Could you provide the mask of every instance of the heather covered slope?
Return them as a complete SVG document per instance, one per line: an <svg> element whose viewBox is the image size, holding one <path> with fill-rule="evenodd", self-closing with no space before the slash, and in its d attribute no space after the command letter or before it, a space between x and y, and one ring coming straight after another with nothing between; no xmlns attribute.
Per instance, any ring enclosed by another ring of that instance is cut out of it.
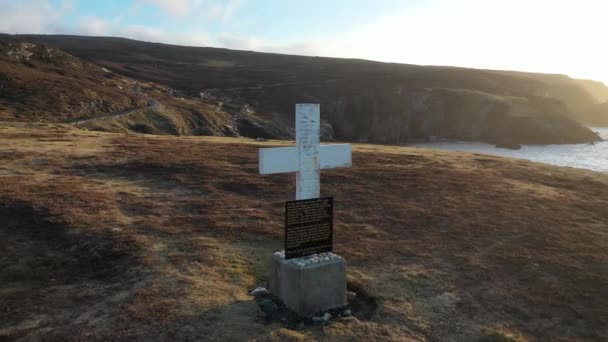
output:
<svg viewBox="0 0 608 342"><path fill-rule="evenodd" d="M46 43L135 79L166 85L174 89L179 96L199 97L216 104L251 108L262 129L244 129L244 136L263 135L286 138L292 135L293 104L297 102L320 102L328 136L341 140L400 143L438 138L483 141L494 143L524 143L531 144L592 142L598 138L593 133L580 125L599 121L608 115L588 113L590 106L608 98L608 87L598 82L571 79L567 76L384 63L361 60L295 56L211 48L187 47L141 42L123 38L25 35L17 38Z"/></svg>
<svg viewBox="0 0 608 342"><path fill-rule="evenodd" d="M0 128L0 265L0 337L63 340L287 340L291 339L444 340L472 341L485 337L513 336L523 340L602 340L608 337L608 175L488 156L376 145L355 145L351 169L322 171L322 194L336 196L336 251L348 258L349 286L360 294L353 306L354 318L337 320L329 325L298 332L262 322L246 289L269 278L267 264L271 252L281 248L283 201L294 195L293 175L257 175L257 148L284 143L277 141L261 144L247 139L183 137L88 132L61 125L3 124Z"/></svg>
<svg viewBox="0 0 608 342"><path fill-rule="evenodd" d="M138 89L135 81L114 74L108 70L70 55L61 50L37 44L19 41L0 40L0 121L65 121L77 118L84 118L120 110L147 106L147 99Z"/></svg>
<svg viewBox="0 0 608 342"><path fill-rule="evenodd" d="M104 131L123 132L132 131L145 133L181 135L210 135L235 136L248 128L263 124L260 120L239 106L222 106L202 100L172 96L169 88L152 82L136 80L113 72L108 69L73 56L62 50L41 44L30 43L17 39L3 39L0 35L0 121L30 122L35 121L77 123L79 127Z"/></svg>

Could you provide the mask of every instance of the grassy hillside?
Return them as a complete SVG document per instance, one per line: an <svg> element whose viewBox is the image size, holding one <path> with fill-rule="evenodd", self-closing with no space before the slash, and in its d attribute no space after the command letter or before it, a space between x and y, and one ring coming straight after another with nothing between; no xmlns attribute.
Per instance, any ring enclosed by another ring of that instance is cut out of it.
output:
<svg viewBox="0 0 608 342"><path fill-rule="evenodd" d="M598 137L580 125L598 121L588 108L608 97L608 87L598 82L575 80L565 76L514 72L383 63L361 60L296 56L210 48L198 48L149 43L119 38L62 36L38 36L26 35L18 38L47 43L121 74L137 79L169 86L180 96L198 98L201 94L212 103L252 108L261 123L264 135L286 138L290 137L293 118L293 104L297 102L320 102L328 136L342 140L399 143L438 138L539 144L554 143L591 142ZM487 94L501 101L488 102ZM251 136L261 135L256 128Z"/></svg>
<svg viewBox="0 0 608 342"><path fill-rule="evenodd" d="M64 121L81 117L89 117L109 112L147 106L147 99L138 89L137 83L132 80L115 74L101 67L74 57L61 50L27 42L0 40L0 120L17 121Z"/></svg>
<svg viewBox="0 0 608 342"><path fill-rule="evenodd" d="M509 336L517 340L607 340L608 336L608 175L481 155L375 145L354 145L353 168L322 172L322 194L336 196L335 247L348 260L349 287L359 293L351 318L340 319L327 326L300 331L288 330L278 324L265 325L246 289L268 280L269 255L282 247L283 202L293 196L294 175L257 175L257 149L264 145L283 145L279 140L261 144L244 138L182 137L89 132L61 124L2 124L0 128L0 257L0 339L99 340L276 340L320 339L401 340L500 340Z"/></svg>
<svg viewBox="0 0 608 342"><path fill-rule="evenodd" d="M242 133L256 134L256 128L266 124L246 106L231 104L222 105L199 98L186 98L174 95L170 88L152 82L136 80L111 71L103 67L73 56L62 50L39 44L25 42L18 39L0 39L0 121L30 122L34 121L75 123L80 127L104 131L152 133L158 134L236 136Z"/></svg>

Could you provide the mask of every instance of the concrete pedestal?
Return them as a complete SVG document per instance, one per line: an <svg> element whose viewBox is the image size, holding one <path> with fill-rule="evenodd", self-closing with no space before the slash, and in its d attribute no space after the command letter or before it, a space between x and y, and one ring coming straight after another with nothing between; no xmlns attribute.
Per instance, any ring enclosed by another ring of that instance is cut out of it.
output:
<svg viewBox="0 0 608 342"><path fill-rule="evenodd" d="M342 307L347 305L346 261L341 257L332 253L328 253L286 260L281 252L275 252L272 257L272 268L270 289L271 293L278 297L286 306L302 316L310 316L320 311Z"/></svg>

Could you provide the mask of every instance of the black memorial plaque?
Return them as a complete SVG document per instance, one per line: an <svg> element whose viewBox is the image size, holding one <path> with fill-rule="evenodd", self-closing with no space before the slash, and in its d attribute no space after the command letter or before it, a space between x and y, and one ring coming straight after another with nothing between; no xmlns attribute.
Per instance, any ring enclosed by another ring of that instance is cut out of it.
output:
<svg viewBox="0 0 608 342"><path fill-rule="evenodd" d="M333 247L333 197L321 198L303 200L291 201L286 202L285 209L285 259L295 258L317 253L331 252Z"/></svg>

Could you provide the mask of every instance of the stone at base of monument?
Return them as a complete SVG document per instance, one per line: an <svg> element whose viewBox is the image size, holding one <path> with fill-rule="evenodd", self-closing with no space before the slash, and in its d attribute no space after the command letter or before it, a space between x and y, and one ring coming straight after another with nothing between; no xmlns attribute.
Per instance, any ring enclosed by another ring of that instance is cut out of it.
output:
<svg viewBox="0 0 608 342"><path fill-rule="evenodd" d="M275 252L272 257L272 268L270 289L271 293L277 297L289 308L301 316L310 316L318 312L346 306L347 302L346 262L343 258L332 253L325 253L286 260L283 252Z"/></svg>

